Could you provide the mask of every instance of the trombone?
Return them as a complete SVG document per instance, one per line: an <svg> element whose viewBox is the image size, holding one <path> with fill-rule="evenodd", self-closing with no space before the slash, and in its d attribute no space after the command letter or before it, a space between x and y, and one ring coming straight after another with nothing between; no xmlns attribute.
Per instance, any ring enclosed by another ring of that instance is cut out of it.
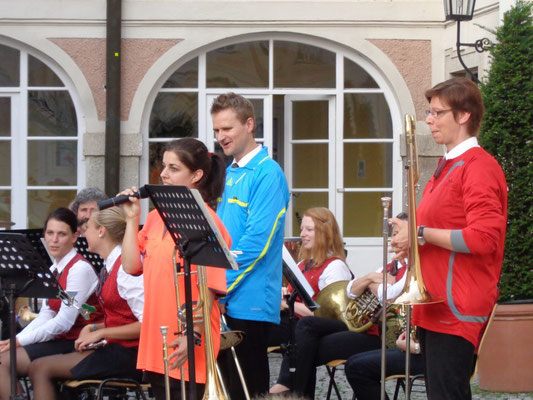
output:
<svg viewBox="0 0 533 400"><path fill-rule="evenodd" d="M407 189L408 205L407 209L408 219L408 238L409 242L408 263L406 274L405 286L399 296L394 300L393 304L407 306L405 319L406 331L406 356L405 371L406 387L405 391L406 399L410 399L410 350L411 328L411 314L412 306L416 305L436 303L444 301L443 299L433 297L427 289L424 283L420 264L417 233L416 212L416 191L419 178L419 170L415 129L415 118L411 115L405 115L405 130L406 150L407 160L406 164L407 174Z"/></svg>

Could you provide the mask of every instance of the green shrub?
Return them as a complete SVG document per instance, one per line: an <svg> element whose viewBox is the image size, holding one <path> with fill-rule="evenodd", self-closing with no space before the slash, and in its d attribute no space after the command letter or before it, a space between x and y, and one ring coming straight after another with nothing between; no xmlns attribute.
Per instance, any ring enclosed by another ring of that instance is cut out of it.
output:
<svg viewBox="0 0 533 400"><path fill-rule="evenodd" d="M495 32L497 41L490 51L491 65L487 80L481 84L486 110L486 115L480 132L480 144L497 158L505 173L509 189L508 198L508 220L505 253L500 284L500 301L524 299L533 299L533 65L533 3L520 0L505 14L503 24Z"/></svg>

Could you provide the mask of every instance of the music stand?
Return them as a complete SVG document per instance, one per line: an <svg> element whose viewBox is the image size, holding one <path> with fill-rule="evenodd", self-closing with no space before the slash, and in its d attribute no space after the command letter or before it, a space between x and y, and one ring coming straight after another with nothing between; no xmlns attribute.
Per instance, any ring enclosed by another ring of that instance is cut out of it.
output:
<svg viewBox="0 0 533 400"><path fill-rule="evenodd" d="M46 249L45 245L42 241L43 237L43 229L22 229L18 230L11 230L10 233L19 233L23 234L28 238L35 249L46 263L50 266L52 265L52 260ZM97 274L102 267L104 261L98 254L89 252L86 238L79 236L74 247L78 253L82 255L94 268Z"/></svg>
<svg viewBox="0 0 533 400"><path fill-rule="evenodd" d="M183 261L183 270L185 293L186 326L191 329L187 329L187 340L190 394L189 398L196 399L196 386L194 352L193 318L192 307L191 276L190 264L231 269L239 269L231 253L210 214L199 192L195 189L190 189L185 186L159 185L145 185L148 194L170 234ZM210 317L204 316L208 324Z"/></svg>
<svg viewBox="0 0 533 400"><path fill-rule="evenodd" d="M282 257L283 261L283 274L293 289L292 293L285 295L285 299L287 303L289 311L289 339L285 350L289 358L289 367L291 387L294 387L295 363L294 341L295 337L295 322L294 304L298 296L311 311L314 311L320 307L313 299L314 291L296 264L289 251L284 244Z"/></svg>
<svg viewBox="0 0 533 400"><path fill-rule="evenodd" d="M16 384L17 380L16 367L16 352L15 301L16 297L31 297L50 298L59 297L60 287L57 281L28 239L22 234L9 232L11 233L0 233L0 290L3 295L8 297L10 306L9 315L10 341L10 358L11 392L10 399L16 399Z"/></svg>

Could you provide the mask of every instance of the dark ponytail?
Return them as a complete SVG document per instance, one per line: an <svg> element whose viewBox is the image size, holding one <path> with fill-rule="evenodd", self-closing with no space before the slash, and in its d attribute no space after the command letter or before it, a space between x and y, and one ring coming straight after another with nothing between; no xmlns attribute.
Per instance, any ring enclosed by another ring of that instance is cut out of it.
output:
<svg viewBox="0 0 533 400"><path fill-rule="evenodd" d="M193 138L182 138L167 143L163 148L163 152L170 151L174 152L186 167L193 172L199 169L203 171L203 175L199 182L196 183L196 187L200 192L205 202L214 209L216 210L217 200L221 195L224 188L225 170L225 166L223 158L217 154L208 152L207 148L203 142Z"/></svg>

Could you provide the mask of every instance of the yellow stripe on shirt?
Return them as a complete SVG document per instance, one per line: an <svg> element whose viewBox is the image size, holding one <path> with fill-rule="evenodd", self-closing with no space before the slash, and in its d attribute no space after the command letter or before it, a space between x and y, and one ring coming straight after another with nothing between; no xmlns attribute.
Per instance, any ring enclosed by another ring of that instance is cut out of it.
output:
<svg viewBox="0 0 533 400"><path fill-rule="evenodd" d="M228 293L233 290L238 283L242 280L244 276L251 271L260 259L264 257L269 247L280 218L285 214L286 208L284 207L277 216L271 232L264 248L257 259L240 275L237 278L231 285L226 292Z"/></svg>

